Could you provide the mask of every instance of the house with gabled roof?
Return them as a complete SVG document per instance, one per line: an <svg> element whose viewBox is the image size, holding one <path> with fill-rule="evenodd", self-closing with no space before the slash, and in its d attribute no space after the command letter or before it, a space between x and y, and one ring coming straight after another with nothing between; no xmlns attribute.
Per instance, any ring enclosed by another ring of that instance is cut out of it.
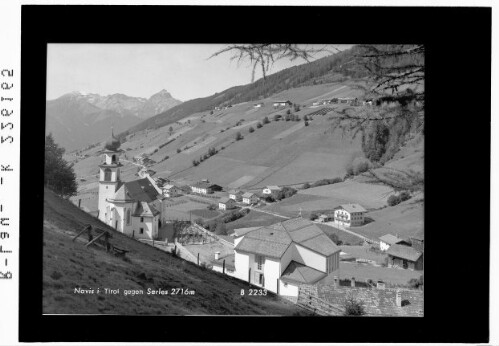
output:
<svg viewBox="0 0 499 346"><path fill-rule="evenodd" d="M388 256L388 263L390 266L394 266L406 269L419 270L423 270L423 253L416 250L412 247L398 244L394 244L388 249L386 253Z"/></svg>
<svg viewBox="0 0 499 346"><path fill-rule="evenodd" d="M148 175L141 179L127 182L123 182L120 177L120 169L122 165L119 160L119 156L123 151L119 149L120 145L120 141L112 134L111 139L105 143L105 146L101 153L104 157L103 163L99 165L100 170L99 177L98 214L98 218L103 222L121 232L125 234L136 238L153 239L158 236L158 230L161 226L162 221L164 222L165 215L163 215L164 208L162 192L153 179Z"/></svg>
<svg viewBox="0 0 499 346"><path fill-rule="evenodd" d="M236 201L241 201L243 194L245 193L239 190L230 190L229 193L229 198L230 198Z"/></svg>
<svg viewBox="0 0 499 346"><path fill-rule="evenodd" d="M256 194L249 192L247 192L242 195L242 202L245 204L253 204L258 203L258 197Z"/></svg>
<svg viewBox="0 0 499 346"><path fill-rule="evenodd" d="M262 192L263 194L268 195L281 191L281 188L279 186L275 185L269 185L264 188Z"/></svg>
<svg viewBox="0 0 499 346"><path fill-rule="evenodd" d="M351 203L349 204L344 204L339 206L334 209L334 221L340 225L347 227L354 226L360 226L364 224L365 218L365 213L368 211L360 205L356 203Z"/></svg>
<svg viewBox="0 0 499 346"><path fill-rule="evenodd" d="M409 237L411 241L411 244L414 249L420 252L424 252L424 232L425 231L421 230Z"/></svg>
<svg viewBox="0 0 499 346"><path fill-rule="evenodd" d="M241 279L281 295L292 296L298 296L298 289L301 284L315 284L330 273L338 269L340 261L339 257L340 249L320 228L310 221L300 217L281 222L268 226L242 232L240 236L236 236L234 240L235 268L235 276Z"/></svg>
<svg viewBox="0 0 499 346"><path fill-rule="evenodd" d="M180 188L173 184L172 184L167 183L162 186L162 192L164 197L171 198L176 197L182 194L182 190Z"/></svg>
<svg viewBox="0 0 499 346"><path fill-rule="evenodd" d="M391 234L386 234L380 237L379 236L380 244L380 248L383 252L384 251L388 250L391 246L395 244L399 244L409 246L411 245L410 242Z"/></svg>
<svg viewBox="0 0 499 346"><path fill-rule="evenodd" d="M228 197L222 197L219 201L219 208L220 210L224 210L233 209L235 206L235 200L232 199Z"/></svg>
<svg viewBox="0 0 499 346"><path fill-rule="evenodd" d="M219 185L211 183L207 181L201 181L191 185L192 192L202 194L211 194L215 191L221 191L223 188Z"/></svg>

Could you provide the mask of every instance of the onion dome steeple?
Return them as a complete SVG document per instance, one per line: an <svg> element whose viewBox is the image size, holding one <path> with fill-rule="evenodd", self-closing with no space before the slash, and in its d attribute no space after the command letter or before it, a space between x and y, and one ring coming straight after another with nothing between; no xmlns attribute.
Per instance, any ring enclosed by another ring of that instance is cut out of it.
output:
<svg viewBox="0 0 499 346"><path fill-rule="evenodd" d="M112 127L112 129L111 138L106 141L104 146L106 150L114 151L118 151L119 148L121 144L119 139L114 136L114 132Z"/></svg>

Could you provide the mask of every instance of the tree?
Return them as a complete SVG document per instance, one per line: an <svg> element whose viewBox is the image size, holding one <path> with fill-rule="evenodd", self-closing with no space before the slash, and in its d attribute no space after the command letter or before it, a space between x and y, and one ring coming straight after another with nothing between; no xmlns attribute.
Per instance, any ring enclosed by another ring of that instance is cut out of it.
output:
<svg viewBox="0 0 499 346"><path fill-rule="evenodd" d="M267 124L271 122L270 121L268 117L266 115L263 119L263 124Z"/></svg>
<svg viewBox="0 0 499 346"><path fill-rule="evenodd" d="M253 133L255 131L253 127L250 127L249 129L249 133Z"/></svg>
<svg viewBox="0 0 499 346"><path fill-rule="evenodd" d="M313 221L314 220L318 218L318 215L315 213L311 213L309 217L309 219Z"/></svg>
<svg viewBox="0 0 499 346"><path fill-rule="evenodd" d="M291 110L289 108L286 112L286 114L290 115L291 114Z"/></svg>
<svg viewBox="0 0 499 346"><path fill-rule="evenodd" d="M279 120L281 117L281 115L277 114L275 116L274 114L273 120L275 121L279 121Z"/></svg>
<svg viewBox="0 0 499 346"><path fill-rule="evenodd" d="M242 140L244 138L240 132L237 132L236 135L236 141Z"/></svg>
<svg viewBox="0 0 499 346"><path fill-rule="evenodd" d="M221 222L217 222L215 230L215 234L220 235L227 235L227 231L225 223Z"/></svg>
<svg viewBox="0 0 499 346"><path fill-rule="evenodd" d="M309 126L309 122L307 121L305 121L305 126Z"/></svg>
<svg viewBox="0 0 499 346"><path fill-rule="evenodd" d="M401 201L399 197L400 196L395 195L391 195L387 200L387 204L390 206L394 206L400 203Z"/></svg>
<svg viewBox="0 0 499 346"><path fill-rule="evenodd" d="M200 163L196 160L193 160L192 162L193 166L198 166L199 164Z"/></svg>
<svg viewBox="0 0 499 346"><path fill-rule="evenodd" d="M304 184L303 183L302 189L306 189L310 188L311 185L307 182Z"/></svg>
<svg viewBox="0 0 499 346"><path fill-rule="evenodd" d="M176 152L179 153L181 152L181 148L177 148Z"/></svg>
<svg viewBox="0 0 499 346"><path fill-rule="evenodd" d="M363 303L359 300L355 299L352 295L346 299L344 306L345 312L344 310L344 315L347 316L360 316L365 315L365 311Z"/></svg>
<svg viewBox="0 0 499 346"><path fill-rule="evenodd" d="M261 128L263 126L262 123L258 122L256 126L258 127L256 128Z"/></svg>
<svg viewBox="0 0 499 346"><path fill-rule="evenodd" d="M68 164L68 162L63 159L63 155L66 150L56 144L51 133L46 136L45 143L45 164L44 185L48 187L58 194L64 197L70 197L76 195L77 191L77 186L76 177L72 165Z"/></svg>
<svg viewBox="0 0 499 346"><path fill-rule="evenodd" d="M173 128L171 125L169 128L169 135L171 136L173 132Z"/></svg>

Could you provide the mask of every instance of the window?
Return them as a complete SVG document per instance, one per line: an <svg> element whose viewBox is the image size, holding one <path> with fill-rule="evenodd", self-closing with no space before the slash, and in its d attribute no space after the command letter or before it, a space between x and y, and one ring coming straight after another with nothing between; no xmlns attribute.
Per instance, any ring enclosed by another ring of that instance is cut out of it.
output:
<svg viewBox="0 0 499 346"><path fill-rule="evenodd" d="M140 220L141 223L145 222L144 221L144 217L141 217Z"/></svg>
<svg viewBox="0 0 499 346"><path fill-rule="evenodd" d="M263 267L265 259L263 256L256 255L255 262L256 260L257 266L257 270L263 270Z"/></svg>
<svg viewBox="0 0 499 346"><path fill-rule="evenodd" d="M142 228L141 227L139 233L142 234L144 233L144 229Z"/></svg>
<svg viewBox="0 0 499 346"><path fill-rule="evenodd" d="M111 177L112 173L111 169L107 168L104 171L104 181L111 181Z"/></svg>
<svg viewBox="0 0 499 346"><path fill-rule="evenodd" d="M130 225L131 217L131 213L130 209L127 209L126 212L126 224L129 225Z"/></svg>
<svg viewBox="0 0 499 346"><path fill-rule="evenodd" d="M283 285L286 289L288 287L288 283L284 282Z"/></svg>

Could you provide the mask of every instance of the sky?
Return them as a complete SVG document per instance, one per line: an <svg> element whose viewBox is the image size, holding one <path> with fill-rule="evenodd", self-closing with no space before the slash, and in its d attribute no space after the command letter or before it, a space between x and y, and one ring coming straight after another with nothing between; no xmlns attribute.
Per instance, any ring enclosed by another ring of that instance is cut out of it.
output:
<svg viewBox="0 0 499 346"><path fill-rule="evenodd" d="M227 53L208 59L211 55L227 45L223 44L48 44L47 62L47 100L51 100L73 91L77 91L105 95L120 93L130 96L147 98L163 89L169 91L173 97L183 101L208 96L234 86L251 83L251 65L247 62L231 61L232 53ZM268 75L286 68L304 63L303 59L291 61L287 60L276 61ZM332 45L341 50L351 47L353 45ZM257 69L255 81L262 76L261 70ZM324 52L315 56L319 58L331 54ZM308 46L323 48L324 45Z"/></svg>

